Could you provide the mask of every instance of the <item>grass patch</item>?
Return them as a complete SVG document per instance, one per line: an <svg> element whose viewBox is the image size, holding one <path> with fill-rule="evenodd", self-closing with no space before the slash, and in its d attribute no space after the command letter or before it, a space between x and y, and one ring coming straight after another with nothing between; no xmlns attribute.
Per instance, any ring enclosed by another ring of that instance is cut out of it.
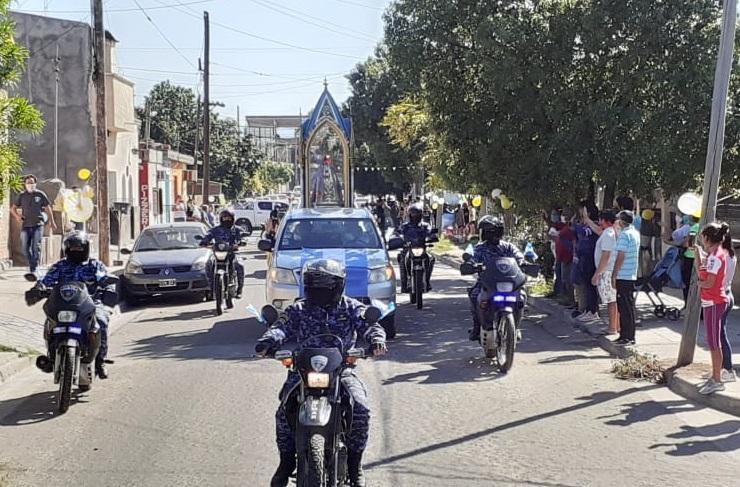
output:
<svg viewBox="0 0 740 487"><path fill-rule="evenodd" d="M14 348L0 344L0 352L17 352L19 351Z"/></svg>
<svg viewBox="0 0 740 487"><path fill-rule="evenodd" d="M430 249L435 253L442 255L448 254L458 249L456 245L448 239L442 238Z"/></svg>
<svg viewBox="0 0 740 487"><path fill-rule="evenodd" d="M23 350L19 350L15 348L0 344L0 353L5 352L16 353L20 357L40 355L42 353L32 349L28 349L24 351Z"/></svg>
<svg viewBox="0 0 740 487"><path fill-rule="evenodd" d="M539 279L541 280L533 281L528 287L530 295L536 297L543 297L549 295L553 292L554 287L554 283L552 281L548 281L544 279Z"/></svg>
<svg viewBox="0 0 740 487"><path fill-rule="evenodd" d="M627 380L646 381L660 384L665 382L664 369L657 356L653 355L642 354L635 352L628 357L614 362L612 366L612 372L617 378Z"/></svg>

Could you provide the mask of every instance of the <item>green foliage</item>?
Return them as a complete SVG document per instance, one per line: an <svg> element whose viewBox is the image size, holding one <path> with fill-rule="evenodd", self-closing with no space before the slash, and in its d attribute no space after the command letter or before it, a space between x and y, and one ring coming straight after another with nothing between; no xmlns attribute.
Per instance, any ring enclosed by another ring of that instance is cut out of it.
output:
<svg viewBox="0 0 740 487"><path fill-rule="evenodd" d="M224 183L224 192L227 198L235 198L243 195L250 190L250 181L258 166L261 156L254 147L250 137L238 131L236 121L220 118L216 113L211 113L210 174L211 181ZM197 97L192 89L172 84L168 81L163 81L153 87L149 95L151 119L150 128L152 140L171 145L173 149L194 156L196 134L198 129L197 116ZM147 116L147 107L137 108L138 117L145 121ZM201 138L197 156L198 161L203 161L203 143ZM145 137L146 123L142 123L141 138Z"/></svg>
<svg viewBox="0 0 740 487"><path fill-rule="evenodd" d="M623 359L619 359L612 364L612 372L617 378L627 380L645 381L657 383L665 383L665 369L656 355L640 354L635 350L630 355Z"/></svg>
<svg viewBox="0 0 740 487"><path fill-rule="evenodd" d="M248 185L249 189L253 194L258 195L274 192L278 190L281 186L289 184L293 180L294 172L292 167L286 164L277 163L269 161L264 161L259 164L254 174L250 179Z"/></svg>
<svg viewBox="0 0 740 487"><path fill-rule="evenodd" d="M15 141L14 135L18 132L37 134L43 129L44 123L41 113L24 98L7 96L5 90L12 87L18 80L24 67L28 54L27 50L15 43L13 36L15 26L8 14L9 0L0 0L0 202L6 198L8 189L17 189L21 187L20 177L23 167L23 163L20 157L20 148Z"/></svg>
<svg viewBox="0 0 740 487"><path fill-rule="evenodd" d="M398 147L408 149L411 135L421 136L423 151L419 158L436 183L457 191L487 193L497 186L516 201L520 210L546 207L556 201L573 202L585 196L592 183L607 186L609 191L629 191L644 197L659 186L673 195L695 185L695 177L703 172L717 46L720 5L715 1L671 2L648 0L605 1L601 0L448 0L397 0L385 15L385 45L382 54L384 85L398 87L384 107ZM731 90L724 169L726 186L740 178L740 117L736 116L740 99L740 86L735 82ZM410 110L423 110L424 131L416 131ZM740 82L740 69L736 68L732 80Z"/></svg>

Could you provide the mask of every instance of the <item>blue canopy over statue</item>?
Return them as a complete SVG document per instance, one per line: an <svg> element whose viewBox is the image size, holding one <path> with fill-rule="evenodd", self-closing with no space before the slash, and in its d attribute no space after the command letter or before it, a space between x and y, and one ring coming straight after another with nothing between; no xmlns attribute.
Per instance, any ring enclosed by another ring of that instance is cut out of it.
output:
<svg viewBox="0 0 740 487"><path fill-rule="evenodd" d="M315 207L329 206L352 207L351 154L352 128L350 119L343 116L325 84L325 88L308 119L302 123L301 132L302 142L301 146L304 207Z"/></svg>

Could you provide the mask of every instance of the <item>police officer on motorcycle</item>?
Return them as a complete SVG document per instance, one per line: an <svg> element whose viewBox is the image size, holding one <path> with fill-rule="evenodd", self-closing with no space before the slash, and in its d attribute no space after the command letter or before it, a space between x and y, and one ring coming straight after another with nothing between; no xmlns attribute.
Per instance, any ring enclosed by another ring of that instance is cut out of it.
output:
<svg viewBox="0 0 740 487"><path fill-rule="evenodd" d="M219 215L219 225L211 228L200 242L201 247L209 246L212 242L216 244L221 243L227 243L235 249L242 240L244 236L239 227L234 226L235 220L235 215L230 209L223 209ZM237 277L237 284L236 299L241 298L244 284L244 268L234 254L232 254L233 264Z"/></svg>
<svg viewBox="0 0 740 487"><path fill-rule="evenodd" d="M110 311L103 305L102 298L104 291L115 292L115 285L111 285L112 289L108 289L105 283L108 273L104 264L98 260L90 258L90 242L86 234L81 231L75 231L65 237L63 244L64 258L51 266L46 274L26 296L26 301L30 306L42 298L36 291L68 282L81 282L85 284L89 293L96 305L96 311L95 315L97 323L100 327L100 346L95 362L96 375L103 380L109 377L105 365L108 348L108 326L110 319ZM37 361L37 364L43 364L42 370L48 373L52 372L53 363L47 353L49 360Z"/></svg>
<svg viewBox="0 0 740 487"><path fill-rule="evenodd" d="M497 258L506 257L514 258L520 266L524 263L524 257L520 250L513 244L503 240L505 229L504 222L500 219L486 214L479 220L478 224L480 239L480 243L476 245L472 258L473 262L485 265L493 264ZM469 337L471 341L478 341L480 336L481 323L480 323L477 310L479 299L482 289L479 281L470 289L469 295L473 317L473 329L469 331Z"/></svg>
<svg viewBox="0 0 740 487"><path fill-rule="evenodd" d="M414 246L424 246L429 238L432 234L432 228L429 223L422 221L423 215L423 208L420 203L416 203L408 209L408 221L402 224L399 231L405 242L410 243ZM407 250L404 248L398 255L398 259L401 278L401 286L403 294L409 292L408 285L408 277L410 270L406 266L406 258ZM425 252L424 256L427 272L426 279L427 291L431 291L431 276L435 261L434 257Z"/></svg>
<svg viewBox="0 0 740 487"><path fill-rule="evenodd" d="M263 356L274 353L282 343L297 335L298 343L306 344L314 336L330 333L341 338L345 348L344 352L355 346L356 335L362 336L367 343L371 344L373 355L380 356L386 353L385 332L379 324L368 325L363 318L366 305L343 295L345 285L346 269L342 263L329 259L319 259L306 263L302 273L305 298L286 308L285 312L260 338L255 348L256 353ZM346 439L348 451L348 474L351 487L362 487L366 485L361 464L363 453L367 444L369 428L369 405L365 386L351 369L346 369L341 379L343 392L352 398L354 405L351 431ZM271 481L271 487L285 487L296 466L295 440L285 411L281 406L276 413L277 444L280 454L280 464ZM280 394L281 400L294 389L300 378L296 372L290 372Z"/></svg>

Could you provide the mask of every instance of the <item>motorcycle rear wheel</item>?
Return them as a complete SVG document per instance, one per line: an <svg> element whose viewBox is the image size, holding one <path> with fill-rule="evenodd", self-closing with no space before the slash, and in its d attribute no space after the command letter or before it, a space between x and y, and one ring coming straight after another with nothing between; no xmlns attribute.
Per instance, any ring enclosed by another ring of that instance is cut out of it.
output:
<svg viewBox="0 0 740 487"><path fill-rule="evenodd" d="M516 327L513 314L508 313L500 318L499 325L499 346L497 352L497 359L499 366L499 370L503 373L507 373L513 365L514 355L516 343Z"/></svg>
<svg viewBox="0 0 740 487"><path fill-rule="evenodd" d="M68 409L70 404L74 370L75 360L75 349L71 347L65 347L61 355L62 364L60 365L61 372L59 392L57 407L59 413L64 414Z"/></svg>

